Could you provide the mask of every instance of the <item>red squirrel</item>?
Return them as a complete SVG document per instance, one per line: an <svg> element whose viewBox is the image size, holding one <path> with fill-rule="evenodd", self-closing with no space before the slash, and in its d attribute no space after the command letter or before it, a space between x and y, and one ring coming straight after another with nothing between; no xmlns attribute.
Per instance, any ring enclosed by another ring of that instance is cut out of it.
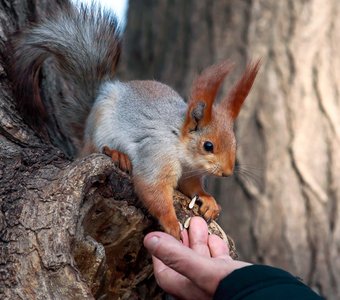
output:
<svg viewBox="0 0 340 300"><path fill-rule="evenodd" d="M160 223L166 232L180 239L180 228L173 205L173 194L175 187L189 197L198 196L201 203L200 212L206 220L215 219L221 210L214 198L205 191L202 182L205 175L228 176L233 173L235 161L236 144L233 127L242 105L252 86L259 68L259 61L248 65L244 73L232 88L228 95L218 103L214 103L219 89L224 79L232 69L232 65L227 61L206 68L194 81L187 103L183 99L178 93L168 86L156 81L135 81L121 82L115 78L115 72L120 52L120 36L115 18L107 12L97 7L74 6L70 4L37 24L32 25L15 35L11 42L11 73L17 95L19 108L33 115L43 117L47 114L39 92L39 75L43 62L50 56L54 57L57 69L70 88L70 95L66 95L59 117L67 128L70 135L75 135L81 129L80 141L78 143L78 156L84 156L96 152L109 154L125 171L132 171L132 177L136 193L148 210Z"/></svg>

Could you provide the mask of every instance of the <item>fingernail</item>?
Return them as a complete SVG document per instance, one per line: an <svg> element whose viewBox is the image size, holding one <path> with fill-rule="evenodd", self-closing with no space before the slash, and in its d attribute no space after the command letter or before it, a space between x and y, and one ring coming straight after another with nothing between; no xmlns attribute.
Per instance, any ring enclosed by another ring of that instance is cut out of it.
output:
<svg viewBox="0 0 340 300"><path fill-rule="evenodd" d="M159 242L159 237L155 236L151 236L153 237L146 239L144 243L145 247L149 249L149 250L153 250L156 247Z"/></svg>

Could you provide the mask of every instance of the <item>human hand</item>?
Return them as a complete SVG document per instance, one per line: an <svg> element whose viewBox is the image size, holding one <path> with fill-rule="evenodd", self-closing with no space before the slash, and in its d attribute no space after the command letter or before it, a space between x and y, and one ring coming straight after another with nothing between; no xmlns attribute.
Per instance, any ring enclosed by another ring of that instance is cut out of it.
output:
<svg viewBox="0 0 340 300"><path fill-rule="evenodd" d="M233 260L229 254L229 247L222 239L215 235L208 235L208 228L206 222L200 217L193 217L190 222L189 230L182 230L182 236L183 244L171 236L163 232L153 232L148 234L144 239L144 245L152 255L155 277L160 287L168 293L181 299L203 299L212 299L218 285L221 280L235 270L250 265L249 263Z"/></svg>

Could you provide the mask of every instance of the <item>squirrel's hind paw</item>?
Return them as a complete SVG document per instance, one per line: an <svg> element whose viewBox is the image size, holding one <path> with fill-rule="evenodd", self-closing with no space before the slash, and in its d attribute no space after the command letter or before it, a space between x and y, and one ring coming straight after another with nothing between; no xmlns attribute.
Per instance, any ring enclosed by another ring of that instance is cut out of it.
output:
<svg viewBox="0 0 340 300"><path fill-rule="evenodd" d="M102 150L102 153L108 155L112 160L117 167L123 171L129 174L133 173L132 172L132 165L131 161L128 156L126 154L114 149L109 148L108 146L104 146Z"/></svg>

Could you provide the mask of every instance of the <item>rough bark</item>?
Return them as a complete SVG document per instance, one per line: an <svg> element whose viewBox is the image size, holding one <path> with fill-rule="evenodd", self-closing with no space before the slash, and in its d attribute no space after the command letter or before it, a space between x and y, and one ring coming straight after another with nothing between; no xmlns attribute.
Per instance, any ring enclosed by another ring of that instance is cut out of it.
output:
<svg viewBox="0 0 340 300"><path fill-rule="evenodd" d="M124 79L141 78L156 79L170 84L186 98L190 90L190 84L197 71L208 65L227 58L235 62L235 74L241 71L250 59L262 57L262 67L254 87L238 120L236 131L238 138L238 157L242 170L229 179L210 182L210 186L222 205L224 213L220 219L225 229L235 238L242 259L280 266L299 276L313 288L329 299L338 299L340 295L340 105L339 97L340 67L340 12L337 0L285 1L267 0L221 1L144 1L132 0L130 3L123 55L123 70L121 74ZM233 78L232 74L231 80L224 85L225 92Z"/></svg>
<svg viewBox="0 0 340 300"><path fill-rule="evenodd" d="M6 57L5 49L7 37L17 29L27 25L28 21L34 21L48 12L52 12L67 0L52 1L50 0L0 1L0 49L1 53L0 62L0 215L0 299L161 299L163 293L157 286L152 274L151 260L142 245L143 238L146 232L160 228L149 216L134 193L130 177L115 167L111 159L98 153L82 159L71 161L74 150L70 140L55 119L56 104L63 93L62 82L54 73L52 65L47 64L41 75L41 92L50 115L46 125L48 129L38 134L27 125L16 110L12 96L11 87L4 68ZM190 216L197 214L197 210L187 211L188 199L177 193L174 199L179 218L182 223ZM227 239L216 223L212 223L209 229Z"/></svg>

